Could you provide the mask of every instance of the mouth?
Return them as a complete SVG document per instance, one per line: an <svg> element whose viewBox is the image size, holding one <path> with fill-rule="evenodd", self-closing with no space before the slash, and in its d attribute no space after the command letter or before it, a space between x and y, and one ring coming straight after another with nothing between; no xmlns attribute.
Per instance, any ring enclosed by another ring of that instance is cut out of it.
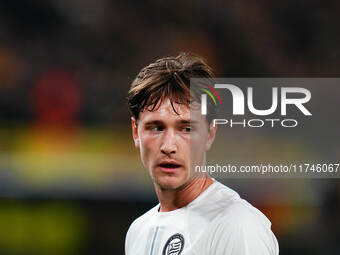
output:
<svg viewBox="0 0 340 255"><path fill-rule="evenodd" d="M172 163L164 162L166 163L162 163L158 165L163 172L171 173L175 172L182 167L181 166L181 165L176 163Z"/></svg>

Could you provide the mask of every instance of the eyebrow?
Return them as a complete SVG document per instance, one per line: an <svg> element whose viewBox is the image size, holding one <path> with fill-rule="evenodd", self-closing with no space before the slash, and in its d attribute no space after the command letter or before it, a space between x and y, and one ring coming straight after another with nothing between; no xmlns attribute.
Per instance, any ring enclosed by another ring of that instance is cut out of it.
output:
<svg viewBox="0 0 340 255"><path fill-rule="evenodd" d="M164 124L164 122L160 120L150 120L152 121L148 121L144 123L145 126L152 125L160 125ZM189 120L185 119L183 119L179 121L176 121L177 123L182 124L195 124L198 122L196 121Z"/></svg>

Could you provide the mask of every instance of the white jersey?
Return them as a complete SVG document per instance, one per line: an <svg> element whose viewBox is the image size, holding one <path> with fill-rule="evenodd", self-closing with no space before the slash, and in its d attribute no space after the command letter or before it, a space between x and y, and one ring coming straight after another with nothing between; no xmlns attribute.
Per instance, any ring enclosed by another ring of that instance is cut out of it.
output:
<svg viewBox="0 0 340 255"><path fill-rule="evenodd" d="M186 206L169 212L158 212L160 205L158 205L147 212L132 223L127 234L125 244L125 251L126 255L241 255L275 255L279 253L277 240L271 230L271 223L261 212L239 196L236 192L216 181L194 200Z"/></svg>

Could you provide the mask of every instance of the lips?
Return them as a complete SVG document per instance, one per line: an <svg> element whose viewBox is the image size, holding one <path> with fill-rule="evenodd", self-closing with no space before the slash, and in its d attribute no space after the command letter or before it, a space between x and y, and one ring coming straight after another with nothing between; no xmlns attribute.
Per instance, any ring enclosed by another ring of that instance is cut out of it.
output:
<svg viewBox="0 0 340 255"><path fill-rule="evenodd" d="M182 165L175 161L162 161L158 166L160 167L162 171L169 172L173 172L180 168Z"/></svg>

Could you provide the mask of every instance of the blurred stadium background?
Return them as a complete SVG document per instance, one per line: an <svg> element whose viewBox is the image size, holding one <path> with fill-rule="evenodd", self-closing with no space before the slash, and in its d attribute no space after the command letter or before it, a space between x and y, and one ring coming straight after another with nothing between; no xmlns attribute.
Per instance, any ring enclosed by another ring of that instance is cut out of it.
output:
<svg viewBox="0 0 340 255"><path fill-rule="evenodd" d="M217 76L229 77L339 77L340 55L340 1L252 1L248 0L230 1L158 1L60 0L30 1L0 1L0 255L77 254L124 254L124 237L131 221L157 203L151 181L143 168L130 138L129 114L125 99L130 83L141 67L160 57L187 51L204 56L215 70ZM271 220L280 244L280 254L339 254L340 222L340 184L338 180L319 179L255 180L222 180L264 212ZM254 148L268 158L272 155L270 134L274 136L289 152L293 147L299 155L309 154L312 144L299 138L289 140L268 132L262 137L254 136L233 148L234 156L245 148ZM329 141L333 141L332 158L340 159L339 130L332 129L318 145L318 158L327 157ZM324 96L329 96L338 102L339 98L324 91ZM333 109L332 116L337 118L339 109Z"/></svg>

